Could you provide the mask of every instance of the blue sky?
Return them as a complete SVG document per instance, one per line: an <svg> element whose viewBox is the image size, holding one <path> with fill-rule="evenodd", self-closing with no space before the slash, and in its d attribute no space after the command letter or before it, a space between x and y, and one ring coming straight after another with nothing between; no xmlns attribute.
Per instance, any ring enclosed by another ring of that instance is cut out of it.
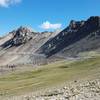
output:
<svg viewBox="0 0 100 100"><path fill-rule="evenodd" d="M100 15L100 0L8 0L8 3L7 0L0 0L0 35L3 35L8 32L13 30L14 29L18 28L20 26L25 26L32 27L34 30L39 31L50 30L54 30L57 28L62 28L62 29L66 27L72 19L77 20L82 20L86 19L91 16L93 16Z"/></svg>

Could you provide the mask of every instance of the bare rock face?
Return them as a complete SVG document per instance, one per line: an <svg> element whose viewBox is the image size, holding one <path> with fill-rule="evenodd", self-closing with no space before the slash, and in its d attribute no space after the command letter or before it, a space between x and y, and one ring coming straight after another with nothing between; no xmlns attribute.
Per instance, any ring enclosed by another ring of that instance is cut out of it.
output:
<svg viewBox="0 0 100 100"><path fill-rule="evenodd" d="M30 29L26 27L22 27L22 26L16 30L13 31L9 33L10 35L11 33L12 37L0 46L3 48L8 48L14 46L18 46L26 43L32 39L36 33L34 32Z"/></svg>
<svg viewBox="0 0 100 100"><path fill-rule="evenodd" d="M13 45L18 46L16 45L20 45L27 42L31 39L32 39L32 36L33 32L27 28L23 27L20 27L17 31L13 31L13 36L14 34L13 40L12 38Z"/></svg>

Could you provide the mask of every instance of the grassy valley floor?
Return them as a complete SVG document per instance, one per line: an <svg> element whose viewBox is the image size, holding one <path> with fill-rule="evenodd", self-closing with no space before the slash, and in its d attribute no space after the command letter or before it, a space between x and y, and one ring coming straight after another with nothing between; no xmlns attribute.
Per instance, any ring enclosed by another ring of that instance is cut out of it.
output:
<svg viewBox="0 0 100 100"><path fill-rule="evenodd" d="M38 93L42 94L46 89L52 90L52 88L57 88L71 82L75 82L76 83L77 81L90 80L95 80L100 78L100 57L93 57L95 58L91 58L79 61L62 61L54 63L47 65L32 69L25 71L26 70L20 71L14 71L14 72L3 75L0 76L0 98L5 98L10 97L9 98L13 96L17 96L27 94L32 92L34 93ZM18 100L16 99L11 99L14 100ZM17 99L20 100L22 99ZM24 99L27 100L29 99ZM78 82L77 84L79 84ZM5 100L7 99L3 99ZM45 100L47 100L46 98Z"/></svg>

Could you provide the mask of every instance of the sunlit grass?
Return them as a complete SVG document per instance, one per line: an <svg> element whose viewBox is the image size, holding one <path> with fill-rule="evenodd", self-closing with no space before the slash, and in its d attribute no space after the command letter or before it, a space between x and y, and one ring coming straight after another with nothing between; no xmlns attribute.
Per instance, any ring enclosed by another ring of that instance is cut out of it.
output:
<svg viewBox="0 0 100 100"><path fill-rule="evenodd" d="M16 71L10 74L4 75L5 76L0 76L0 95L14 95L28 92L35 91L43 89L61 84L67 81L68 81L81 78L88 77L90 74L91 76L96 73L100 73L100 58L98 57L96 58L94 58L82 61L72 62L63 61L55 63L50 64L48 65L33 69L27 71L21 72Z"/></svg>

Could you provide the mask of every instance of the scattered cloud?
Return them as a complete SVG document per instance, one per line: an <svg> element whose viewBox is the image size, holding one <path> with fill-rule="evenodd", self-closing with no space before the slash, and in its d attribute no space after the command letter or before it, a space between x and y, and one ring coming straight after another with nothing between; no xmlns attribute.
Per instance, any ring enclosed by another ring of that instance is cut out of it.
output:
<svg viewBox="0 0 100 100"><path fill-rule="evenodd" d="M3 7L8 7L13 4L16 4L21 2L21 0L0 0L0 6Z"/></svg>
<svg viewBox="0 0 100 100"><path fill-rule="evenodd" d="M40 28L45 29L57 29L61 28L62 24L59 23L53 24L48 21L44 22L40 25Z"/></svg>

